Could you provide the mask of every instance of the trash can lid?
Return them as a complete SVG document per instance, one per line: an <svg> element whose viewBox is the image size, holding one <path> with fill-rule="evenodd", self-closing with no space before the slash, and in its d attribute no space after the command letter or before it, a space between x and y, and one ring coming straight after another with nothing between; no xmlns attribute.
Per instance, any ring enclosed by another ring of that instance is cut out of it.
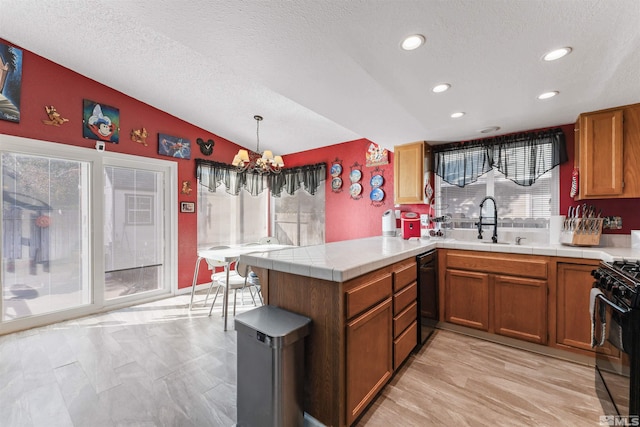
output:
<svg viewBox="0 0 640 427"><path fill-rule="evenodd" d="M235 318L235 328L238 333L246 333L250 335L254 335L259 332L274 339L274 345L276 341L282 345L287 345L299 340L309 334L311 319L307 317L270 305L264 305L255 309L239 314Z"/></svg>

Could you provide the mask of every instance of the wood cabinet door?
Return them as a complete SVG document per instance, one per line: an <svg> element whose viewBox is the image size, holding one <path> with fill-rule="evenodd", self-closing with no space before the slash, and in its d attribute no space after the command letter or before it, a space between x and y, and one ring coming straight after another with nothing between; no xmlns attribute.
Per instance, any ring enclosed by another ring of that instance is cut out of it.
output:
<svg viewBox="0 0 640 427"><path fill-rule="evenodd" d="M510 276L496 275L494 279L494 330L498 334L545 345L547 341L547 282L543 280L524 278Z"/></svg>
<svg viewBox="0 0 640 427"><path fill-rule="evenodd" d="M393 373L392 326L392 299L389 298L348 323L346 329L346 397L347 405L346 424L351 425L387 382Z"/></svg>
<svg viewBox="0 0 640 427"><path fill-rule="evenodd" d="M408 204L423 203L424 175L425 149L424 142L418 142L394 147L394 204Z"/></svg>
<svg viewBox="0 0 640 427"><path fill-rule="evenodd" d="M556 343L565 346L581 349L592 353L596 350L591 347L591 322L589 310L590 291L593 286L594 280L590 273L598 266L567 263L558 263L557 270L556 338ZM620 351L605 341L603 353L613 358L620 358Z"/></svg>
<svg viewBox="0 0 640 427"><path fill-rule="evenodd" d="M445 321L485 331L489 331L489 275L484 273L447 269L445 277Z"/></svg>
<svg viewBox="0 0 640 427"><path fill-rule="evenodd" d="M597 267L588 265L570 264L559 263L557 267L557 275L556 343L582 349L592 351L591 344L589 302L590 293L594 280L590 272Z"/></svg>
<svg viewBox="0 0 640 427"><path fill-rule="evenodd" d="M591 198L619 196L623 194L623 109L591 113L581 115L579 121L580 130L579 135L580 177L579 192L580 198Z"/></svg>

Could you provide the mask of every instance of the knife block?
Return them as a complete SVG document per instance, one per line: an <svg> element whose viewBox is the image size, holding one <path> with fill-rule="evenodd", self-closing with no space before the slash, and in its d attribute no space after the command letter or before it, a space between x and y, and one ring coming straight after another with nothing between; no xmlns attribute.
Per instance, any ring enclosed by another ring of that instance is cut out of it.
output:
<svg viewBox="0 0 640 427"><path fill-rule="evenodd" d="M595 246L599 245L603 227L604 218L566 218L563 223L563 226L560 235L560 243L565 245L574 246Z"/></svg>

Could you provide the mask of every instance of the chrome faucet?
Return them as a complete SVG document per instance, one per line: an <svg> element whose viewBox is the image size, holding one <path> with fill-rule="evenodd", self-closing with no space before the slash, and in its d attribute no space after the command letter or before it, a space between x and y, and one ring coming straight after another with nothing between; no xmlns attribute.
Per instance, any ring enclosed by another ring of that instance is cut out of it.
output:
<svg viewBox="0 0 640 427"><path fill-rule="evenodd" d="M478 229L478 239L483 239L482 232L482 225L494 225L492 240L493 243L497 243L497 228L498 224L497 211L497 207L495 199L491 196L487 196L481 201L480 205L480 210L479 221L475 224ZM494 206L494 223L489 223L483 222L482 211L484 204L488 199L492 201Z"/></svg>

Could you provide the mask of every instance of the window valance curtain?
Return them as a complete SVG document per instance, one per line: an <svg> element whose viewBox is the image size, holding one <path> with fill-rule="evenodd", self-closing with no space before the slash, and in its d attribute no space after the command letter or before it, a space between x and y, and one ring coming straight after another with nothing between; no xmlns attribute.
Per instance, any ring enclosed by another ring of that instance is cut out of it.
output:
<svg viewBox="0 0 640 427"><path fill-rule="evenodd" d="M314 195L321 184L326 178L326 163L321 163L291 168L285 168L278 174L262 175L256 172L240 172L232 165L201 159L196 159L196 177L201 185L205 186L211 192L216 192L216 188L223 183L227 194L238 195L241 189L245 188L251 195L258 195L268 187L274 197L280 197L283 190L292 195L302 186L309 194Z"/></svg>
<svg viewBox="0 0 640 427"><path fill-rule="evenodd" d="M497 169L504 174L506 178L522 186L530 186L542 175L556 166L567 161L566 144L564 134L560 128L546 131L524 133L459 143L452 143L433 147L435 168L435 173L448 183L461 187L474 182L481 176L493 168Z"/></svg>

